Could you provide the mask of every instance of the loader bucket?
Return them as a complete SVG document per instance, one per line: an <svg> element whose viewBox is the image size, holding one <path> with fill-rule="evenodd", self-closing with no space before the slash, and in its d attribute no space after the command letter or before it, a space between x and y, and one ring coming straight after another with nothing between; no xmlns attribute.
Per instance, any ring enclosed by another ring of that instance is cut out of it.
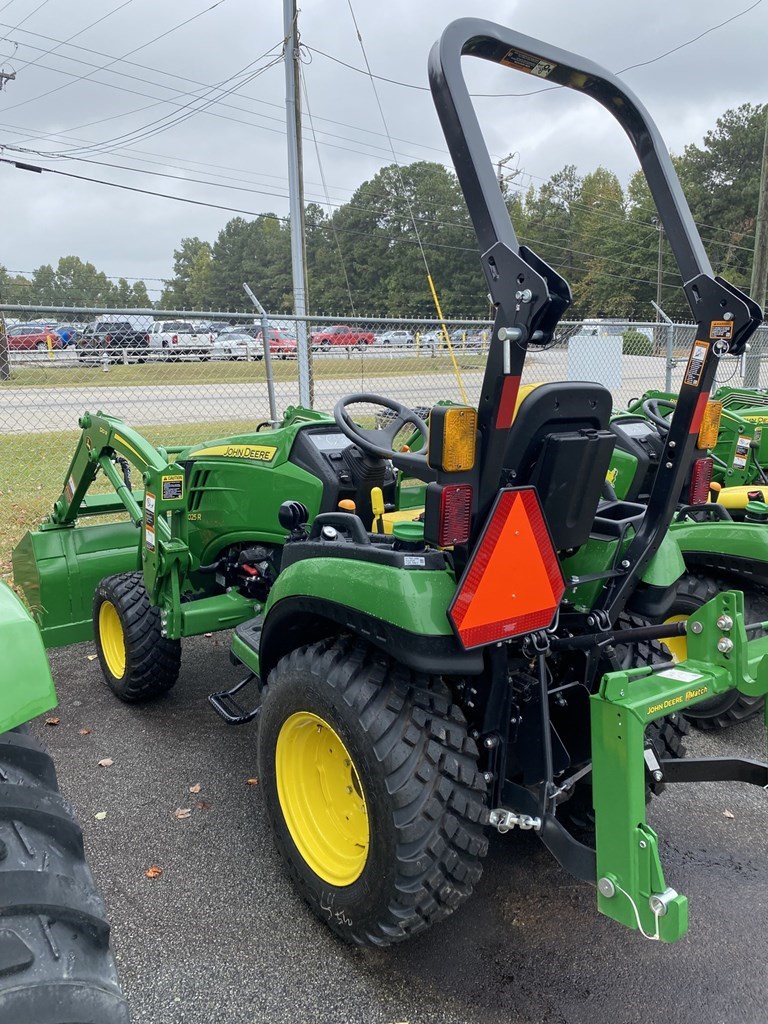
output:
<svg viewBox="0 0 768 1024"><path fill-rule="evenodd" d="M13 551L14 582L22 589L42 634L46 647L56 647L93 639L92 604L94 592L100 580L107 576L140 569L139 532L131 521L78 527L45 528L25 535Z"/></svg>

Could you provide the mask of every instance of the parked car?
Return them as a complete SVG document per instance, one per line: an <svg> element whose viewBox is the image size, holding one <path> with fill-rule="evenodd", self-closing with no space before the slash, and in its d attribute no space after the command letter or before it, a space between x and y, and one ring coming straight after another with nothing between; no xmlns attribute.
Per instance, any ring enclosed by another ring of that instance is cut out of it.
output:
<svg viewBox="0 0 768 1024"><path fill-rule="evenodd" d="M271 355L279 359L295 359L297 356L297 340L285 332L274 329L269 329L268 334ZM263 335L261 331L257 335L258 340L263 340Z"/></svg>
<svg viewBox="0 0 768 1024"><path fill-rule="evenodd" d="M138 318L127 318L122 320L100 319L86 326L77 342L77 353L79 361L88 362L99 362L107 354L109 362L121 362L125 359L130 361L145 362L149 346L149 336L146 330L136 330L136 324L140 322Z"/></svg>
<svg viewBox="0 0 768 1024"><path fill-rule="evenodd" d="M52 348L61 348L61 338L57 333L54 325L37 323L20 323L8 328L7 333L8 349L13 350L35 350L44 352L49 350L49 340Z"/></svg>
<svg viewBox="0 0 768 1024"><path fill-rule="evenodd" d="M247 331L233 332L223 332L213 339L211 349L211 358L215 360L228 360L247 359L262 360L264 355L264 347L260 338L255 338Z"/></svg>
<svg viewBox="0 0 768 1024"><path fill-rule="evenodd" d="M413 346L415 343L415 336L410 330L387 330L379 333L376 337L377 342L382 345L401 347Z"/></svg>
<svg viewBox="0 0 768 1024"><path fill-rule="evenodd" d="M373 344L375 338L373 332L365 332L354 329L347 325L335 325L311 333L312 346L328 351L332 346L342 345L348 347Z"/></svg>
<svg viewBox="0 0 768 1024"><path fill-rule="evenodd" d="M186 321L155 321L151 326L148 333L150 349L164 351L171 358L176 358L182 355L197 355L202 359L210 359L214 334L208 331L199 331L193 323Z"/></svg>

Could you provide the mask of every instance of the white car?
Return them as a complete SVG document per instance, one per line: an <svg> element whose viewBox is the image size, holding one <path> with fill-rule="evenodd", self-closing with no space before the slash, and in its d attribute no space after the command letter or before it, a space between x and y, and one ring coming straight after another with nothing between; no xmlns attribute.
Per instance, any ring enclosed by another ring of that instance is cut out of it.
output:
<svg viewBox="0 0 768 1024"><path fill-rule="evenodd" d="M396 347L406 347L414 345L415 341L414 334L408 330L387 330L377 334L376 339L379 344Z"/></svg>
<svg viewBox="0 0 768 1024"><path fill-rule="evenodd" d="M263 359L264 351L263 342L259 339L254 339L248 332L229 332L220 334L212 341L211 352L211 358L215 360L228 360L249 359L258 361Z"/></svg>

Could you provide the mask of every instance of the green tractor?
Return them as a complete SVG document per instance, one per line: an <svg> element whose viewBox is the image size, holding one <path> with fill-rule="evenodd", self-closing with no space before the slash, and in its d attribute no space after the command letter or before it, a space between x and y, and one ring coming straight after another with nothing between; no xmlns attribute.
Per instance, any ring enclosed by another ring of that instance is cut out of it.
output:
<svg viewBox="0 0 768 1024"><path fill-rule="evenodd" d="M687 900L665 882L655 832L646 824L646 799L669 783L722 780L768 785L768 765L739 759L682 759L686 711L733 692L758 700L768 691L766 622L745 622L743 593L720 592L679 623L648 624L649 615L668 616L686 567L671 528L719 359L725 352L740 353L763 316L755 303L712 273L662 139L640 102L611 74L585 59L489 23L468 18L450 25L430 55L430 85L479 243L482 266L496 313L478 407L438 405L425 417L390 398L364 393L345 396L331 416L290 408L279 426L189 447L157 450L119 420L99 413L82 418L83 434L52 514L14 553L14 568L50 646L94 637L106 682L123 701L136 702L165 692L177 681L181 638L233 626L231 657L245 670L238 686L211 695L213 709L232 725L258 720L259 787L287 871L316 914L348 943L383 945L407 939L447 916L470 895L480 876L489 831L533 830L565 869L596 888L598 911L652 938L673 942L687 930ZM461 55L479 57L591 95L614 114L633 142L678 263L698 329L657 472L645 501L605 495L605 480L616 442L608 390L586 382L547 384L517 402L527 350L549 345L572 296L565 280L516 238L462 75ZM685 636L686 658L673 665L658 640ZM126 522L79 525L89 517L124 511ZM108 495L88 493L99 470L114 489ZM246 705L249 685L259 696Z"/></svg>
<svg viewBox="0 0 768 1024"><path fill-rule="evenodd" d="M736 587L744 592L745 610L749 621L768 619L768 509L762 492L746 488L719 488L712 481L717 465L717 450L722 452L723 438L729 434L733 417L723 417L719 391L707 404L695 441L695 454L682 487L678 509L669 531L683 558L687 572L679 581L677 595L672 606L646 609L649 622L676 622L686 618L720 590ZM618 498L646 503L664 455L670 423L669 417L677 402L676 396L657 397L660 393L648 392L641 401L632 404L629 411L613 415L609 429L617 436L608 477L613 492ZM686 711L688 720L701 729L721 729L761 713L763 700L735 691L702 702ZM741 514L724 502L711 500L736 492L751 494ZM686 637L663 638L676 660L685 660Z"/></svg>
<svg viewBox="0 0 768 1024"><path fill-rule="evenodd" d="M25 725L32 718L53 708L57 702L48 662L37 626L19 599L6 585L0 582L0 645L6 666L0 673L0 1021L20 1024L129 1024L128 1010L120 992L114 963L109 947L110 926L85 858L82 833L70 804L60 795L53 762Z"/></svg>

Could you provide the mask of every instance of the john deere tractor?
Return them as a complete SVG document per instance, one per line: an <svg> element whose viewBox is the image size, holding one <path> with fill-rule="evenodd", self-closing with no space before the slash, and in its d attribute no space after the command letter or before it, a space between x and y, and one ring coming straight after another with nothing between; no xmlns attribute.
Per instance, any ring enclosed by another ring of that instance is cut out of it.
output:
<svg viewBox="0 0 768 1024"><path fill-rule="evenodd" d="M655 833L646 823L646 800L668 783L728 779L767 786L768 765L738 759L683 759L684 712L731 692L758 699L768 690L768 622L746 622L741 591L720 592L679 622L648 625L649 616L668 616L686 567L670 528L687 478L719 359L742 351L763 315L755 303L712 272L666 149L648 113L620 81L595 63L491 23L467 18L448 27L429 58L430 87L475 230L495 317L478 407L437 405L426 418L391 398L365 393L346 395L330 416L292 408L278 427L183 449L154 449L121 421L100 413L84 416L82 437L51 517L15 551L14 566L50 645L95 637L105 680L121 699L134 702L165 692L177 679L182 637L232 625L232 656L245 670L238 686L210 697L216 712L235 725L257 720L260 790L287 871L314 911L346 942L382 945L410 938L449 914L470 895L480 876L489 831L533 830L566 870L595 888L600 912L652 938L673 942L687 931L687 899L665 882ZM635 148L679 267L697 329L678 399L648 496L642 501L606 494L605 481L616 442L608 390L588 382L546 384L517 401L527 350L549 345L572 296L565 280L516 237L463 79L461 56L480 58L592 96L617 118ZM658 639L686 637L686 657L673 665ZM79 526L88 517L124 510L127 522ZM115 488L109 496L87 493L99 470Z"/></svg>

